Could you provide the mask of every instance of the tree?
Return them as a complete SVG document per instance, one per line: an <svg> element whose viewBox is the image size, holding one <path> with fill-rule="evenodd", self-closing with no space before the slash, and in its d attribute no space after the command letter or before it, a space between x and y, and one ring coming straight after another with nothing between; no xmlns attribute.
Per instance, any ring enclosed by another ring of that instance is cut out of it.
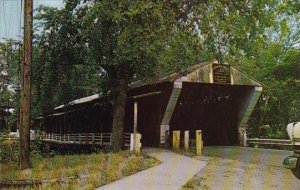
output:
<svg viewBox="0 0 300 190"><path fill-rule="evenodd" d="M296 11L286 8L287 2L274 0L260 1L251 0L247 1L167 1L157 2L148 0L142 2L125 0L119 1L67 0L64 8L60 10L53 8L41 7L38 14L39 23L43 25L42 34L37 38L36 61L43 64L35 66L39 74L34 77L36 92L37 94L35 100L44 113L52 109L54 105L67 102L75 98L86 95L96 91L75 88L84 84L91 89L97 89L97 92L110 93L113 99L113 150L119 150L121 146L126 95L128 84L134 80L151 78L155 75L160 75L175 70L180 70L201 60L205 60L217 57L221 62L226 60L262 81L274 71L276 65L273 61L283 60L283 57L277 55L286 51L288 46L282 44L292 44L297 42L297 32L288 27L287 14L297 22L295 15ZM75 76L81 76L83 80L74 80ZM276 35L280 40L275 43L273 39ZM46 100L45 97L53 97L52 101ZM276 92L271 90L271 94Z"/></svg>
<svg viewBox="0 0 300 190"><path fill-rule="evenodd" d="M193 1L163 1L159 2L147 0L142 3L139 1L123 0L119 1L108 1L104 0L95 2L88 12L84 22L85 28L83 34L88 44L88 55L104 70L109 82L109 87L113 100L113 113L112 142L113 150L116 151L120 150L122 143L121 141L123 133L124 118L125 112L126 94L130 81L135 80L134 76L153 76L158 65L161 52L167 48L170 37L173 31L181 27L184 28L185 22L188 14L193 7Z"/></svg>
<svg viewBox="0 0 300 190"><path fill-rule="evenodd" d="M84 96L99 92L99 87L102 80L100 77L101 75L101 69L86 58L86 46L85 41L81 38L82 24L82 19L85 15L87 8L87 6L76 7L79 1L66 1L65 7L60 9L42 6L38 8L39 14L34 18L38 20L36 27L37 28L41 29L41 34L36 35L36 39L34 51L34 63L33 67L34 73L33 79L34 93L34 99L35 105L34 110L34 115L42 113L47 114L56 106Z"/></svg>
<svg viewBox="0 0 300 190"><path fill-rule="evenodd" d="M264 66L260 68L259 76L258 76L264 85L264 94L261 98L254 112L254 117L251 118L250 123L251 127L249 131L252 136L257 137L259 129L262 125L269 125L270 127L264 135L267 138L288 138L286 131L286 125L290 122L300 121L300 82L299 72L300 74L300 50L293 48L289 48L289 50L285 52L284 46L276 44L275 46L270 43L270 47L260 52L264 54L265 61L264 62Z"/></svg>
<svg viewBox="0 0 300 190"><path fill-rule="evenodd" d="M9 89L10 88L14 85L16 81L16 77L14 77L15 71L16 71L15 64L16 58L20 57L19 56L19 50L17 46L15 41L11 39L9 39L4 42L0 43L0 94L0 101L3 106L3 103L8 101L9 98L12 98L12 94Z"/></svg>
<svg viewBox="0 0 300 190"><path fill-rule="evenodd" d="M160 2L146 1L142 4L138 1L91 1L67 0L64 9L59 10L47 7L40 7L38 16L36 17L39 21L38 24L43 26L42 33L37 39L36 57L35 61L42 64L35 64L34 69L37 71L34 77L34 84L36 91L36 98L37 103L44 113L52 109L54 105L60 102L67 102L74 98L73 94L79 97L83 95L73 88L78 85L76 80L72 81L72 74L79 72L83 75L95 75L100 84L93 81L87 82L89 87L94 87L90 84L99 84L99 90L104 93L110 92L113 98L114 111L113 112L113 144L114 150L119 150L121 146L122 133L124 116L124 110L128 85L132 80L136 80L142 76L150 77L154 75L158 68L162 67L161 54L162 50L169 49L171 53L173 48L168 48L171 44L170 34L181 36L179 40L186 41L183 37L188 37L188 32L183 30L183 28L189 28L184 24L188 13L193 7L193 1L184 2L180 1L170 2ZM52 101L45 101L42 97L53 97ZM192 46L190 44L186 52L194 52L189 49ZM189 59L193 59L191 55L189 55ZM180 45L185 45L181 41ZM182 58L185 62L184 56L183 54ZM91 69L81 69L87 67ZM86 70L88 74L83 74ZM64 90L56 90L58 88ZM57 92L62 92L61 95Z"/></svg>
<svg viewBox="0 0 300 190"><path fill-rule="evenodd" d="M290 122L296 121L300 119L299 94L299 48L297 48L300 39L299 30L300 25L298 12L296 11L299 7L296 2L290 3L286 3L289 1L281 1L273 6L273 17L271 17L273 21L271 25L265 29L263 34L255 39L248 45L244 54L236 54L232 62L239 63L240 67L259 80L264 84L264 95L261 97L259 102L250 121L250 126L249 131L252 136L257 137L259 128L264 125L268 125L270 126L265 135L266 138L287 138L286 129L286 125Z"/></svg>

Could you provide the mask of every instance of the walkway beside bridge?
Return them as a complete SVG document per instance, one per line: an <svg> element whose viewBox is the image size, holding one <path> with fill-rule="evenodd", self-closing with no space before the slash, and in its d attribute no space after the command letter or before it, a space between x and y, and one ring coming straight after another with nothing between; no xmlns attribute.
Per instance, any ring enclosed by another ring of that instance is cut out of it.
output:
<svg viewBox="0 0 300 190"><path fill-rule="evenodd" d="M122 179L98 188L100 190L110 190L114 189L123 190L141 190L139 189L156 190L160 189L167 190L175 190L180 188L206 165L206 162L194 159L181 155L172 152L168 150L160 149L150 149L146 150L149 155L154 157L161 161L162 163L152 168L142 171L130 176L126 177Z"/></svg>

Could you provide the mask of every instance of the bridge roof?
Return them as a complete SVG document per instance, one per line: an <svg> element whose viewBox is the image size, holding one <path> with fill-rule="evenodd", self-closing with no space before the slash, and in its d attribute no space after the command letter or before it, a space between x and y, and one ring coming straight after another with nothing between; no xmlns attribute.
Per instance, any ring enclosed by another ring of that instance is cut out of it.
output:
<svg viewBox="0 0 300 190"><path fill-rule="evenodd" d="M178 81L187 82L210 83L221 83L214 81L215 68L218 66L222 67L226 69L226 67L230 78L230 85L244 85L257 86L261 87L263 85L252 77L241 71L235 67L227 63L223 64L219 64L214 58L213 60L202 62L182 70L158 77L148 81L141 80L134 82L129 85L130 88L135 88L146 85L164 82L173 82Z"/></svg>

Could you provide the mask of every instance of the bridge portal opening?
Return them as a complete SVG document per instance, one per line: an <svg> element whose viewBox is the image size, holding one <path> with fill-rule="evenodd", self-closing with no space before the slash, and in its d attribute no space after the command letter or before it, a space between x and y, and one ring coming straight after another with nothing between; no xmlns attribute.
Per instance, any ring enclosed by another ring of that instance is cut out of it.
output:
<svg viewBox="0 0 300 190"><path fill-rule="evenodd" d="M170 131L177 130L189 130L193 138L195 130L202 130L202 136L205 146L216 145L239 145L238 132L238 117L240 106L244 97L250 92L253 87L249 86L216 84L202 84L189 82L183 84L183 87L175 108L170 123Z"/></svg>

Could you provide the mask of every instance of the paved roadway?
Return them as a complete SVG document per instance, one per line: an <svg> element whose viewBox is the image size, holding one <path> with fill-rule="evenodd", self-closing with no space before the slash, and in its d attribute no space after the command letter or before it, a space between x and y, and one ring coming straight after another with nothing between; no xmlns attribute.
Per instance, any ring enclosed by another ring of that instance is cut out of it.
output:
<svg viewBox="0 0 300 190"><path fill-rule="evenodd" d="M282 167L282 163L285 157L290 156L288 155L293 155L293 151L278 150L270 149L252 148L248 147L222 146L213 146L209 147L204 147L203 150L203 155L206 156L212 156L237 160L247 163L252 163L256 164L265 165L277 166ZM300 190L300 186L299 189Z"/></svg>
<svg viewBox="0 0 300 190"><path fill-rule="evenodd" d="M300 190L300 180L299 180L293 176L291 171L284 168L282 164L285 157L293 154L293 151L254 148L242 147L205 147L203 150L203 155L200 159L208 162L208 166L203 169L196 175L199 179L203 179L201 183L209 189L214 190L288 190Z"/></svg>

